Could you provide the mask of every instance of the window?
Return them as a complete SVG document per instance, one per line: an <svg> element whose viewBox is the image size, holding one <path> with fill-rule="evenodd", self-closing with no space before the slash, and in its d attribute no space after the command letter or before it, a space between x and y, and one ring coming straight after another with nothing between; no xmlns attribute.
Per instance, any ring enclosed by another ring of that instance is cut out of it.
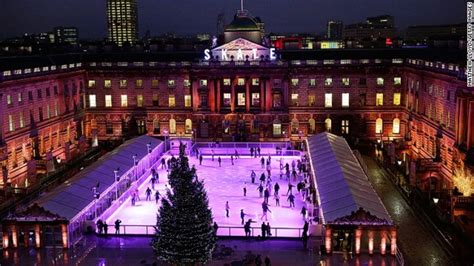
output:
<svg viewBox="0 0 474 266"><path fill-rule="evenodd" d="M401 77L394 77L394 85L396 86L400 86L401 84Z"/></svg>
<svg viewBox="0 0 474 266"><path fill-rule="evenodd" d="M383 106L383 93L376 93L376 106Z"/></svg>
<svg viewBox="0 0 474 266"><path fill-rule="evenodd" d="M237 105L240 106L245 106L246 104L245 93L238 93L237 96Z"/></svg>
<svg viewBox="0 0 474 266"><path fill-rule="evenodd" d="M169 122L169 134L176 134L176 120L174 119L170 119Z"/></svg>
<svg viewBox="0 0 474 266"><path fill-rule="evenodd" d="M330 118L326 118L325 121L325 128L327 132L331 132L332 126L332 122Z"/></svg>
<svg viewBox="0 0 474 266"><path fill-rule="evenodd" d="M38 110L39 117L39 121L43 121L43 111L42 107L39 107Z"/></svg>
<svg viewBox="0 0 474 266"><path fill-rule="evenodd" d="M55 114L55 116L58 116L59 114L59 109L58 102L59 101L55 100L54 110Z"/></svg>
<svg viewBox="0 0 474 266"><path fill-rule="evenodd" d="M153 94L152 97L152 103L154 107L159 106L159 98L158 94Z"/></svg>
<svg viewBox="0 0 474 266"><path fill-rule="evenodd" d="M46 106L46 119L49 119L51 117L51 113L50 106L48 103Z"/></svg>
<svg viewBox="0 0 474 266"><path fill-rule="evenodd" d="M298 86L299 84L299 79L291 79L291 85L294 86Z"/></svg>
<svg viewBox="0 0 474 266"><path fill-rule="evenodd" d="M18 103L21 103L23 99L22 100L23 96L22 98L22 94L20 91L18 94Z"/></svg>
<svg viewBox="0 0 474 266"><path fill-rule="evenodd" d="M200 87L207 87L208 83L209 82L205 79L201 79L200 82Z"/></svg>
<svg viewBox="0 0 474 266"><path fill-rule="evenodd" d="M252 86L258 86L259 84L259 79L257 78L253 78L252 81Z"/></svg>
<svg viewBox="0 0 474 266"><path fill-rule="evenodd" d="M332 93L325 93L325 107L332 107Z"/></svg>
<svg viewBox="0 0 474 266"><path fill-rule="evenodd" d="M12 115L8 115L9 127L9 131L11 132L15 130L13 117Z"/></svg>
<svg viewBox="0 0 474 266"><path fill-rule="evenodd" d="M7 96L7 104L10 105L12 104L12 97L9 93Z"/></svg>
<svg viewBox="0 0 474 266"><path fill-rule="evenodd" d="M41 89L38 89L37 92L37 98L40 99L42 98L42 93Z"/></svg>
<svg viewBox="0 0 474 266"><path fill-rule="evenodd" d="M282 98L280 93L277 93L273 94L273 108L280 108L281 106L281 104Z"/></svg>
<svg viewBox="0 0 474 266"><path fill-rule="evenodd" d="M91 88L95 88L96 84L96 81L94 80L88 80L88 87Z"/></svg>
<svg viewBox="0 0 474 266"><path fill-rule="evenodd" d="M396 118L393 121L393 128L392 130L393 134L399 134L400 132L400 119Z"/></svg>
<svg viewBox="0 0 474 266"><path fill-rule="evenodd" d="M105 95L105 107L112 107L112 95Z"/></svg>
<svg viewBox="0 0 474 266"><path fill-rule="evenodd" d="M128 105L128 96L126 95L121 95L121 107L127 107Z"/></svg>
<svg viewBox="0 0 474 266"><path fill-rule="evenodd" d="M359 105L361 106L365 106L366 104L366 93L362 93L360 94L359 95Z"/></svg>
<svg viewBox="0 0 474 266"><path fill-rule="evenodd" d="M231 104L231 93L224 93L223 96L223 105L226 106L230 106Z"/></svg>
<svg viewBox="0 0 474 266"><path fill-rule="evenodd" d="M189 79L185 79L183 82L184 87L190 87L191 85L191 83Z"/></svg>
<svg viewBox="0 0 474 266"><path fill-rule="evenodd" d="M28 91L28 97L29 101L33 101L33 92L32 91Z"/></svg>
<svg viewBox="0 0 474 266"><path fill-rule="evenodd" d="M169 95L168 99L168 103L169 107L175 107L176 103L175 100L175 96L173 95Z"/></svg>
<svg viewBox="0 0 474 266"><path fill-rule="evenodd" d="M332 86L333 82L332 78L326 78L324 84L326 86Z"/></svg>
<svg viewBox="0 0 474 266"><path fill-rule="evenodd" d="M309 95L308 98L308 106L314 106L316 101L316 99L315 95Z"/></svg>
<svg viewBox="0 0 474 266"><path fill-rule="evenodd" d="M383 130L383 120L380 118L376 119L375 133L378 134L382 134Z"/></svg>
<svg viewBox="0 0 474 266"><path fill-rule="evenodd" d="M186 119L185 122L185 133L187 134L191 134L192 132L192 120L190 119Z"/></svg>
<svg viewBox="0 0 474 266"><path fill-rule="evenodd" d="M383 86L384 84L384 79L380 77L378 77L376 81L376 85L379 86Z"/></svg>
<svg viewBox="0 0 474 266"><path fill-rule="evenodd" d="M292 93L291 96L291 102L292 106L298 106L298 100L299 96L298 93Z"/></svg>
<svg viewBox="0 0 474 266"><path fill-rule="evenodd" d="M184 97L185 107L187 108L191 107L191 95L185 95Z"/></svg>
<svg viewBox="0 0 474 266"><path fill-rule="evenodd" d="M244 86L245 84L245 79L243 78L238 78L237 85L240 86Z"/></svg>
<svg viewBox="0 0 474 266"><path fill-rule="evenodd" d="M89 97L89 106L90 108L94 108L97 107L96 102L96 95L94 94L90 94Z"/></svg>
<svg viewBox="0 0 474 266"><path fill-rule="evenodd" d="M119 83L119 87L122 88L126 88L127 86L127 80L120 80Z"/></svg>
<svg viewBox="0 0 474 266"><path fill-rule="evenodd" d="M137 107L143 107L143 101L144 103L143 98L143 96L144 95L140 94L136 96L136 103Z"/></svg>
<svg viewBox="0 0 474 266"><path fill-rule="evenodd" d="M159 86L159 80L155 79L154 78L151 82L151 87L154 88L158 88Z"/></svg>
<svg viewBox="0 0 474 266"><path fill-rule="evenodd" d="M342 85L345 86L349 86L350 85L350 81L349 78L342 78Z"/></svg>
<svg viewBox="0 0 474 266"><path fill-rule="evenodd" d="M260 93L252 93L252 106L259 106L260 104Z"/></svg>
<svg viewBox="0 0 474 266"><path fill-rule="evenodd" d="M175 85L175 80L168 80L168 88L174 88L176 84Z"/></svg>
<svg viewBox="0 0 474 266"><path fill-rule="evenodd" d="M23 111L20 111L19 116L19 127L22 128L25 126L24 123L24 118Z"/></svg>
<svg viewBox="0 0 474 266"><path fill-rule="evenodd" d="M110 121L106 121L106 134L113 134L113 123Z"/></svg>
<svg viewBox="0 0 474 266"><path fill-rule="evenodd" d="M226 86L230 86L231 84L231 80L229 78L225 78L224 80L223 78L223 85Z"/></svg>
<svg viewBox="0 0 474 266"><path fill-rule="evenodd" d="M342 134L349 134L349 120L342 120L341 123L341 130Z"/></svg>
<svg viewBox="0 0 474 266"><path fill-rule="evenodd" d="M309 86L312 87L316 86L316 79L310 79L309 82Z"/></svg>
<svg viewBox="0 0 474 266"><path fill-rule="evenodd" d="M111 80L104 80L104 88L111 88L112 87L112 83Z"/></svg>
<svg viewBox="0 0 474 266"><path fill-rule="evenodd" d="M138 88L142 88L143 86L143 80L139 79L138 78L135 82L135 87Z"/></svg>
<svg viewBox="0 0 474 266"><path fill-rule="evenodd" d="M393 104L397 106L399 106L401 103L401 93L397 92L395 94L394 92L393 99Z"/></svg>
<svg viewBox="0 0 474 266"><path fill-rule="evenodd" d="M349 107L349 93L342 93L342 107Z"/></svg>
<svg viewBox="0 0 474 266"><path fill-rule="evenodd" d="M274 121L273 126L273 135L276 136L281 136L282 134L282 128L281 123L277 122L276 124Z"/></svg>
<svg viewBox="0 0 474 266"><path fill-rule="evenodd" d="M50 89L48 86L45 90L46 92L46 96L49 97L50 97Z"/></svg>

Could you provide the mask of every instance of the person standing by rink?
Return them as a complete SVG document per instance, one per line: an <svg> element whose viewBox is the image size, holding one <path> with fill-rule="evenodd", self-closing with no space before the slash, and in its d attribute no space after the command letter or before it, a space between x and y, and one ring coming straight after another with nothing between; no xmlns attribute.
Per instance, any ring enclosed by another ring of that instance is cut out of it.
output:
<svg viewBox="0 0 474 266"><path fill-rule="evenodd" d="M251 179L253 185L255 182L256 174L253 169L251 173Z"/></svg>
<svg viewBox="0 0 474 266"><path fill-rule="evenodd" d="M295 201L294 203L295 197L293 194L290 194L287 199L288 202L289 200L290 204L290 208L295 207Z"/></svg>
<svg viewBox="0 0 474 266"><path fill-rule="evenodd" d="M218 160L219 167L221 167L221 158L219 155Z"/></svg>
<svg viewBox="0 0 474 266"><path fill-rule="evenodd" d="M202 164L203 158L202 153L199 157L199 162L201 166Z"/></svg>
<svg viewBox="0 0 474 266"><path fill-rule="evenodd" d="M244 184L243 189L244 197L246 197L247 190L247 186L245 181Z"/></svg>
<svg viewBox="0 0 474 266"><path fill-rule="evenodd" d="M148 187L146 190L146 201L150 201L151 199L151 189Z"/></svg>
<svg viewBox="0 0 474 266"><path fill-rule="evenodd" d="M307 211L305 206L303 206L300 213L302 214L302 217L305 222L306 220L306 215Z"/></svg>
<svg viewBox="0 0 474 266"><path fill-rule="evenodd" d="M233 155L230 156L231 160L231 164L234 165L234 159Z"/></svg>
<svg viewBox="0 0 474 266"><path fill-rule="evenodd" d="M225 207L226 213L226 217L229 217L230 207L230 206L229 204L227 200L226 203Z"/></svg>
<svg viewBox="0 0 474 266"><path fill-rule="evenodd" d="M261 154L261 152L260 147L257 147L258 156L262 155Z"/></svg>
<svg viewBox="0 0 474 266"><path fill-rule="evenodd" d="M158 190L157 190L156 189L155 196L155 201L157 205L159 200L160 194Z"/></svg>
<svg viewBox="0 0 474 266"><path fill-rule="evenodd" d="M267 230L266 225L263 221L261 227L261 233L262 239L263 241L266 237Z"/></svg>
<svg viewBox="0 0 474 266"><path fill-rule="evenodd" d="M251 157L253 157L254 153L254 149L252 146L250 149Z"/></svg>
<svg viewBox="0 0 474 266"><path fill-rule="evenodd" d="M120 225L122 222L121 220L117 219L114 224L115 224L115 234L119 234L120 232Z"/></svg>

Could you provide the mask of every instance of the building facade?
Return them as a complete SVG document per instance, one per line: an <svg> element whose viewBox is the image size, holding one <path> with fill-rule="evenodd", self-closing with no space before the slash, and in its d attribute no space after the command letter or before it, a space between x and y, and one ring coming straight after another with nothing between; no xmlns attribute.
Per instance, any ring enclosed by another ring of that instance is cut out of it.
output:
<svg viewBox="0 0 474 266"><path fill-rule="evenodd" d="M332 20L327 22L327 39L334 40L342 40L343 38L343 22L341 21L334 21Z"/></svg>
<svg viewBox="0 0 474 266"><path fill-rule="evenodd" d="M107 0L107 19L108 37L109 41L113 42L120 46L127 42L131 44L138 39L138 9L136 0Z"/></svg>

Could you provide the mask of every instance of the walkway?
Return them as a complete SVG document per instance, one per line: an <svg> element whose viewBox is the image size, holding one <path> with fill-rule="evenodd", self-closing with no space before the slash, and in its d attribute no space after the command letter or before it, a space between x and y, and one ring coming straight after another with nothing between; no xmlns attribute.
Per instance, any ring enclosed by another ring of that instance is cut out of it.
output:
<svg viewBox="0 0 474 266"><path fill-rule="evenodd" d="M379 194L383 202L395 223L398 225L398 244L404 256L405 261L407 265L425 265L429 266L442 265L453 265L453 262L448 260L445 253L438 245L426 228L421 224L411 208L386 176L386 172L378 166L376 162L370 157L364 155L364 159L368 167L369 174L369 178L378 194Z"/></svg>

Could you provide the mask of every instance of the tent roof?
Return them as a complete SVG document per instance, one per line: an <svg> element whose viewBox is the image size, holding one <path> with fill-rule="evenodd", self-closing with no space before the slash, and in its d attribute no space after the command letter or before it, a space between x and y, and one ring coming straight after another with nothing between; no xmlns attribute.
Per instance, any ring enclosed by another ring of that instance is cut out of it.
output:
<svg viewBox="0 0 474 266"><path fill-rule="evenodd" d="M66 181L60 186L51 192L38 199L36 203L48 211L70 220L73 218L95 199L93 197L92 187L99 185L98 191L104 191L114 183L114 177L113 170L119 167L120 169L119 175L127 172L133 165L132 155L136 154L139 161L146 156L148 152L146 144L150 143L152 149L156 148L162 141L148 136L141 136L126 142L114 150L104 156L72 178Z"/></svg>
<svg viewBox="0 0 474 266"><path fill-rule="evenodd" d="M346 220L362 208L372 218L383 224L393 224L392 220L377 194L370 183L367 176L361 167L359 162L355 156L344 138L325 132L308 138L308 142L310 158L314 171L323 217L323 222L327 224L337 223L342 220Z"/></svg>

